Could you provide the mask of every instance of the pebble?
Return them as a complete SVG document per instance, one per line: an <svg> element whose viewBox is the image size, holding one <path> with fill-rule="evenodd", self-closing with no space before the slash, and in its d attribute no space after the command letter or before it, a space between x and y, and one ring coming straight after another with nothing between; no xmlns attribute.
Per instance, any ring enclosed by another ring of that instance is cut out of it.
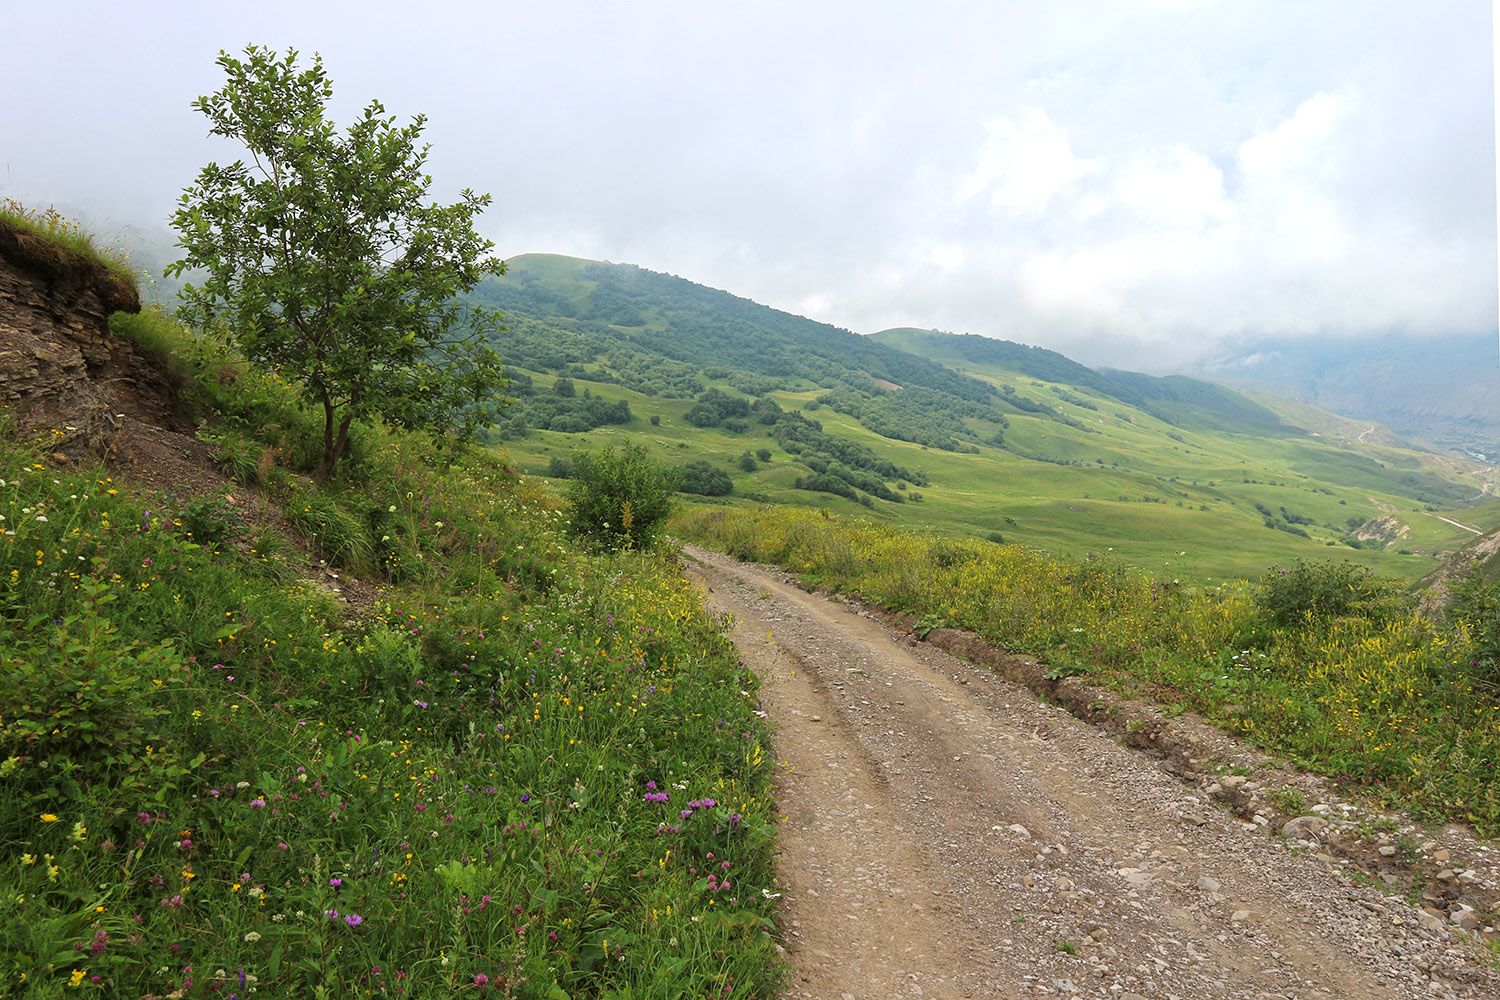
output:
<svg viewBox="0 0 1500 1000"><path fill-rule="evenodd" d="M1198 889L1205 892L1214 893L1219 891L1221 887L1220 883L1212 877L1204 876L1199 879L1197 885Z"/></svg>

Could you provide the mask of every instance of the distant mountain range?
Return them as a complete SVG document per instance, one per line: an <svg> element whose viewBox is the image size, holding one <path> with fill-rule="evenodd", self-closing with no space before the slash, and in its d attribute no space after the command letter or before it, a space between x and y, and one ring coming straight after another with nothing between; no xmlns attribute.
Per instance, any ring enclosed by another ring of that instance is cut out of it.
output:
<svg viewBox="0 0 1500 1000"><path fill-rule="evenodd" d="M1392 336L1356 341L1337 339L1267 341L1196 367L1191 373L1238 388L1255 388L1350 417L1385 425L1400 436L1434 446L1458 450L1491 462L1500 462L1500 346L1493 335L1424 338Z"/></svg>

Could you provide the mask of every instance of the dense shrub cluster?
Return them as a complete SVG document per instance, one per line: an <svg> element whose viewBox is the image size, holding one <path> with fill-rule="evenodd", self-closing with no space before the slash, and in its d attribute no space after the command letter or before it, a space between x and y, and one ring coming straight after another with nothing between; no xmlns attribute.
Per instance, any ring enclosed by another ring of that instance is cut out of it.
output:
<svg viewBox="0 0 1500 1000"><path fill-rule="evenodd" d="M681 492L705 496L726 496L732 492L733 482L729 474L700 459L686 464L679 469L680 479L678 488Z"/></svg>
<svg viewBox="0 0 1500 1000"><path fill-rule="evenodd" d="M1274 626L1286 627L1343 616L1357 616L1380 622L1392 620L1409 610L1395 581L1378 576L1368 569L1346 561L1297 561L1289 568L1272 567L1255 586L1255 602Z"/></svg>

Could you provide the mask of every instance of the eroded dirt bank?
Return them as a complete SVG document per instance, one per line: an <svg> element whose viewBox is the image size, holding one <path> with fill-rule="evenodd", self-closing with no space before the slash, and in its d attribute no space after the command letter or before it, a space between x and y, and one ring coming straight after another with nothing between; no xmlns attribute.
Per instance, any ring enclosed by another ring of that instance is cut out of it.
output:
<svg viewBox="0 0 1500 1000"><path fill-rule="evenodd" d="M1150 759L1006 681L906 637L839 603L805 593L772 573L690 546L684 552L712 607L735 615L735 642L763 682L761 704L777 725L784 923L796 973L785 996L796 998L1063 996L1110 998L1500 998L1500 975L1482 961L1479 947L1392 896L1353 882L1334 860L1247 825Z"/></svg>

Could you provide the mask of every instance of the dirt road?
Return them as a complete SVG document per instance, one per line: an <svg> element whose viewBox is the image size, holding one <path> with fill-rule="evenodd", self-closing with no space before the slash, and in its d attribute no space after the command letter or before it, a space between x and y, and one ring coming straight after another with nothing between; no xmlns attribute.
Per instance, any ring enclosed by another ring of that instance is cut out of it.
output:
<svg viewBox="0 0 1500 1000"><path fill-rule="evenodd" d="M1482 948L1390 895L1354 884L1331 858L1240 821L1148 758L992 674L949 657L835 601L805 593L773 573L689 546L684 553L711 606L735 615L734 639L762 680L761 705L775 722L782 827L780 868L788 949L796 970L787 998L996 997L1055 995L1088 998L1500 998L1500 974L1481 962Z"/></svg>

